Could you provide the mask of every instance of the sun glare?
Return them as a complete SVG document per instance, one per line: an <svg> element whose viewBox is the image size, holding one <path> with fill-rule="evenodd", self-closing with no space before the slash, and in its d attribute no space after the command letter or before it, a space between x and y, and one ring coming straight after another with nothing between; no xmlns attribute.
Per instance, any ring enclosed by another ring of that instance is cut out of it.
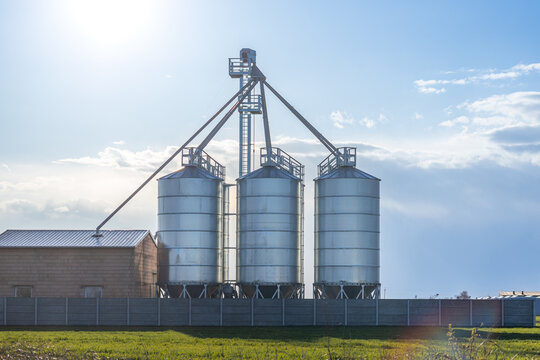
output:
<svg viewBox="0 0 540 360"><path fill-rule="evenodd" d="M79 1L76 0L67 2L70 19L83 35L93 42L100 46L111 47L121 45L135 41L144 31L150 21L152 9L152 4L150 1L138 0L83 0Z"/></svg>

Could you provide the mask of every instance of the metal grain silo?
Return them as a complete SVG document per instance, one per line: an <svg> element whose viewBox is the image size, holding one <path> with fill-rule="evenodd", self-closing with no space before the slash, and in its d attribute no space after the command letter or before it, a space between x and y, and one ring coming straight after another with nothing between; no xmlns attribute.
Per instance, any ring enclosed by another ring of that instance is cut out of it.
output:
<svg viewBox="0 0 540 360"><path fill-rule="evenodd" d="M217 296L222 279L222 262L223 240L222 234L223 196L223 174L215 170L224 168L220 166L208 167L208 162L196 162L188 161L189 166L158 179L158 230L157 235L158 245L159 273L158 277L161 287L173 297L210 297ZM205 154L206 159L212 159ZM187 150L193 152L193 148Z"/></svg>
<svg viewBox="0 0 540 360"><path fill-rule="evenodd" d="M282 297L300 297L302 292L302 230L303 208L303 184L302 179L276 166L265 166L242 177L237 180L237 237L238 241L237 252L237 282L244 296L251 297L277 298Z"/></svg>
<svg viewBox="0 0 540 360"><path fill-rule="evenodd" d="M337 156L333 155L329 162L323 162L319 167L319 177L315 179L315 295L324 298L365 298L378 296L380 285L379 271L380 267L379 260L380 247L379 242L379 186L380 180L354 167L356 163L355 148L339 148Z"/></svg>

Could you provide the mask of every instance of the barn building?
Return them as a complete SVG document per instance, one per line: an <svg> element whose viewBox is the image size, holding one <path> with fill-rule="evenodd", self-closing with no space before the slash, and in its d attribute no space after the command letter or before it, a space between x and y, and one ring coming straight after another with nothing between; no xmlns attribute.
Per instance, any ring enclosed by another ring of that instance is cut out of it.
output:
<svg viewBox="0 0 540 360"><path fill-rule="evenodd" d="M0 235L0 296L17 297L156 297L155 284L157 280L157 248L151 233L146 230L121 230L101 231L101 236L96 238L94 230L8 230Z"/></svg>

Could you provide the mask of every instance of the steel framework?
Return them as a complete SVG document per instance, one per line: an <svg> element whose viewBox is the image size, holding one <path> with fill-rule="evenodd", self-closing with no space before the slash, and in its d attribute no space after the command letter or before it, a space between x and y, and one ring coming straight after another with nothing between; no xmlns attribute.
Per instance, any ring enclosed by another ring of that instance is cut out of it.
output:
<svg viewBox="0 0 540 360"><path fill-rule="evenodd" d="M240 58L229 58L229 75L233 78L238 78L240 82L240 89L176 151L96 227L96 231L93 236L99 237L101 228L114 216L176 157L182 153L182 163L201 167L218 176L224 176L224 168L204 152L205 148L237 109L239 113L239 176L243 176L253 168L252 149L254 139L252 135L252 124L254 115L262 114L265 144L261 151L261 165L272 165L286 171L303 180L304 176L304 167L291 157L280 149L272 147L265 91L267 89L330 151L330 155L319 165L319 175L325 174L340 166L355 166L356 162L355 148L337 148L327 139L276 90L266 81L266 77L256 65L256 51L245 48L240 51ZM197 147L188 147L222 112L234 103ZM230 289L233 280L224 275L225 284L219 285L219 293L225 297L237 297L241 295ZM367 294L366 287L370 284L363 284L361 292L354 297L377 297L380 290L380 284L374 284L375 288ZM304 297L303 272L303 239L302 241L302 286L295 284L292 289L293 297ZM282 287L287 285L290 291L291 284L279 284L271 298L283 298ZM228 244L228 236L223 239L224 254L235 249ZM324 296L325 290L325 284L319 284L314 296ZM198 297L207 297L209 291L204 283ZM235 214L229 213L228 200L224 204L223 214L228 217ZM342 284L338 295L342 298L349 297ZM184 284L181 296L187 297L191 296L187 290L188 284ZM255 284L255 297L261 297L259 285ZM168 294L167 285L163 284L161 291ZM228 234L228 224L223 227L223 232ZM259 94L255 93L257 83ZM234 186L227 183L227 187ZM224 266L224 272L228 266Z"/></svg>

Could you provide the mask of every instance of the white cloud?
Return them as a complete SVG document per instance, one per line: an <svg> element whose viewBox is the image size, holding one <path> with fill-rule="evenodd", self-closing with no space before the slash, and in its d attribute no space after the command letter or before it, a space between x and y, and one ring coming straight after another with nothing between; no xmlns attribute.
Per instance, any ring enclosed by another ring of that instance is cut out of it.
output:
<svg viewBox="0 0 540 360"><path fill-rule="evenodd" d="M456 132L449 135L448 131L443 134L425 136L419 139L402 140L398 143L393 139L386 141L380 138L377 144L360 143L356 141L334 141L335 146L358 146L358 156L381 161L392 161L408 167L431 168L465 168L484 161L492 162L502 166L511 166L517 163L540 164L540 152L534 152L535 145L527 143L519 148L499 143L493 138L494 133L506 128L526 125L530 126L540 123L540 92L517 92L508 94L496 95L452 107L461 114L438 124ZM155 170L177 147L169 146L160 151L148 149L140 151L132 151L125 149L107 148L95 157L85 157L77 159L63 159L58 162L81 164L119 169L133 169L141 171ZM273 145L281 147L290 154L308 163L317 158L323 158L328 153L315 138L300 138L282 135L274 138ZM212 141L205 150L225 167L229 175L236 176L237 167L238 141L229 139ZM370 128L389 120L382 113L373 118L365 117L358 121L364 126ZM333 112L340 119L352 118L340 112ZM263 146L263 142L256 142L255 149ZM258 164L258 152L253 161ZM0 188L10 186L0 182ZM20 186L29 186L22 182ZM347 122L339 121L340 125Z"/></svg>
<svg viewBox="0 0 540 360"><path fill-rule="evenodd" d="M469 103L462 104L466 109L473 113L481 114L493 117L497 117L506 119L506 125L529 124L540 122L540 92L536 91L530 91L526 92L516 92L508 94L499 95L495 95ZM499 118L498 122L502 121Z"/></svg>
<svg viewBox="0 0 540 360"><path fill-rule="evenodd" d="M42 206L38 203L24 199L13 199L0 203L0 212L5 213L27 213L32 212L41 211Z"/></svg>
<svg viewBox="0 0 540 360"><path fill-rule="evenodd" d="M463 116L463 115L453 119L444 121L439 124L440 126L447 127L452 127L458 124L467 124L469 123L469 119L467 116Z"/></svg>
<svg viewBox="0 0 540 360"><path fill-rule="evenodd" d="M117 140L119 141L114 141L113 144L116 145L125 145L125 141L123 140Z"/></svg>
<svg viewBox="0 0 540 360"><path fill-rule="evenodd" d="M385 123L389 120L388 119L384 114L380 113L376 118L365 117L359 120L359 124L366 127L367 128L371 128L375 127L378 123Z"/></svg>
<svg viewBox="0 0 540 360"><path fill-rule="evenodd" d="M351 124L354 122L354 118L350 115L348 113L337 110L332 112L331 111L330 117L335 127L340 128L340 129L344 128L344 125Z"/></svg>
<svg viewBox="0 0 540 360"><path fill-rule="evenodd" d="M354 124L355 120L351 115L345 112L338 111L331 112L330 117L333 122L334 126L342 130L346 125ZM380 113L377 117L368 117L366 116L358 120L358 125L359 124L367 128L371 128L375 127L379 123L383 123L388 121L388 118L384 114Z"/></svg>
<svg viewBox="0 0 540 360"><path fill-rule="evenodd" d="M419 113L415 113L414 116L415 119L417 120L421 120L425 117L423 115Z"/></svg>
<svg viewBox="0 0 540 360"><path fill-rule="evenodd" d="M384 123L388 121L388 119L384 114L380 113L378 117L378 121L381 123Z"/></svg>
<svg viewBox="0 0 540 360"><path fill-rule="evenodd" d="M154 170L158 167L170 156L177 150L177 147L169 146L161 151L155 151L150 148L140 151L135 152L125 149L121 149L113 147L108 147L103 151L98 153L96 157L89 156L78 158L66 158L55 161L55 163L67 163L85 165L90 165L115 168L126 168L139 171L144 171L149 172Z"/></svg>
<svg viewBox="0 0 540 360"><path fill-rule="evenodd" d="M506 167L522 164L531 164L540 167L540 140L531 138L540 129L540 92L515 92L508 94L496 95L452 107L458 116L440 123L440 127L447 127L448 131L438 135L432 134L416 139L402 139L398 142L393 139L379 139L377 144L368 144L355 141L334 141L335 146L358 146L357 157L371 160L395 162L406 167L455 169L470 167L482 162L489 162ZM301 154L303 149L307 156L320 157L324 151L313 148L306 148L305 144L299 144L296 148L292 142L302 142L302 139L291 139L287 147L295 148L295 153ZM365 124L370 126L376 123L373 119L366 118ZM502 139L512 139L511 143L501 141Z"/></svg>
<svg viewBox="0 0 540 360"><path fill-rule="evenodd" d="M94 228L104 219L107 214L119 204L144 181L147 175L121 168L113 168L101 166L64 163L53 163L48 165L30 164L13 164L11 173L3 175L0 184L0 232L5 228L68 228L72 227ZM143 228L151 227L155 220L157 188L151 183L136 196L115 218L108 226L112 228L121 228L123 224L138 224Z"/></svg>
<svg viewBox="0 0 540 360"><path fill-rule="evenodd" d="M375 120L372 119L367 117L365 117L361 119L360 118L359 123L362 125L368 128L373 128L376 124Z"/></svg>
<svg viewBox="0 0 540 360"><path fill-rule="evenodd" d="M420 93L427 93L440 94L446 92L446 88L445 85L463 85L485 81L491 81L509 79L514 79L528 74L535 71L540 71L540 63L533 63L529 64L519 64L514 66L509 69L500 71L494 70L488 70L487 73L482 73L478 71L479 74L456 79L445 79L417 80L413 82Z"/></svg>
<svg viewBox="0 0 540 360"><path fill-rule="evenodd" d="M54 208L53 209L54 212L61 213L66 213L70 211L70 208L68 206L64 205L61 205Z"/></svg>
<svg viewBox="0 0 540 360"><path fill-rule="evenodd" d="M278 135L275 140L272 141L272 144L279 145L296 144L300 143L310 145L317 145L321 143L316 139L314 138L299 138L281 135Z"/></svg>

